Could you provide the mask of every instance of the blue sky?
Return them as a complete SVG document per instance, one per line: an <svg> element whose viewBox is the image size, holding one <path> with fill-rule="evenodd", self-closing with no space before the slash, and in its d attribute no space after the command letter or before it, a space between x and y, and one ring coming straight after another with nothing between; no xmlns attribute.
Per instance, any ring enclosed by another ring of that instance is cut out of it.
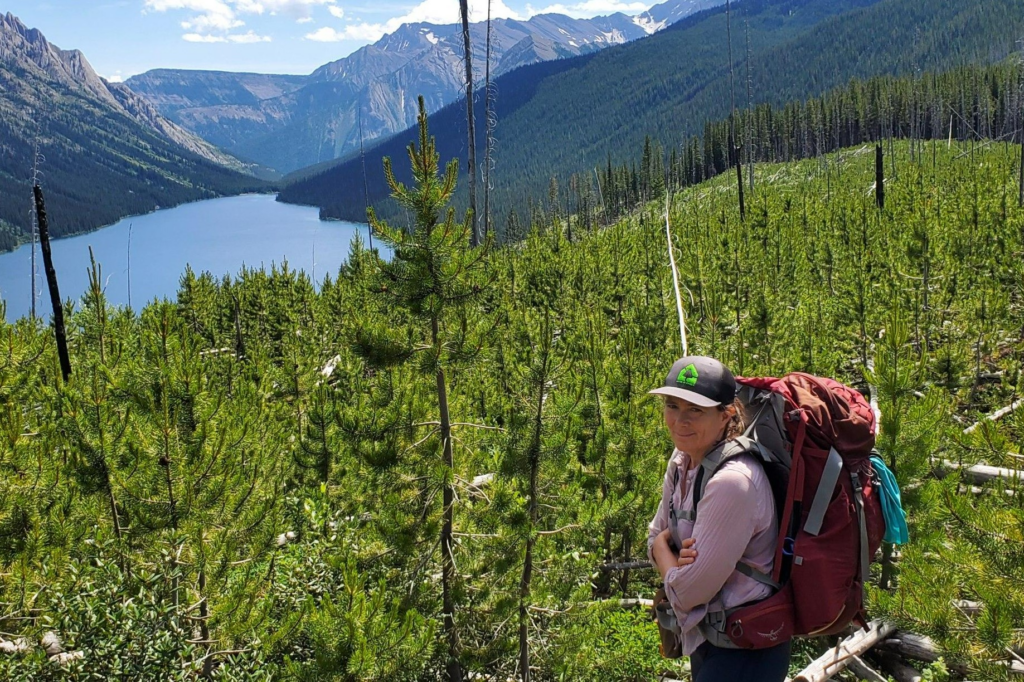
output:
<svg viewBox="0 0 1024 682"><path fill-rule="evenodd" d="M458 0L0 0L0 13L11 12L30 27L39 28L48 39L63 49L81 49L99 74L116 81L157 67L307 74L323 64L345 56L405 22L455 23L458 18ZM633 15L655 3L641 0L492 0L492 16L525 18L541 12L556 11L580 18L621 11ZM480 21L486 18L486 0L470 0L470 21Z"/></svg>

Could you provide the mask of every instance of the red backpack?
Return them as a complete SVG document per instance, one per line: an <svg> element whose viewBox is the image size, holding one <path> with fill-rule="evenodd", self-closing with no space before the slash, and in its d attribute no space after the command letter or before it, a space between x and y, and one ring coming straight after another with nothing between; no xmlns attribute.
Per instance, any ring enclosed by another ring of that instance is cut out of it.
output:
<svg viewBox="0 0 1024 682"><path fill-rule="evenodd" d="M705 457L694 484L694 516L708 481L727 459L750 453L762 464L772 486L780 526L772 576L761 574L741 562L736 570L773 587L773 595L761 601L733 609L709 613L699 627L703 635L715 646L746 649L768 648L794 637L838 634L853 621L865 626L864 588L869 576L869 565L881 543L885 528L879 494L870 460L875 440L876 426L874 411L859 392L830 379L795 372L783 378L737 378L747 429L741 437L731 439Z"/></svg>

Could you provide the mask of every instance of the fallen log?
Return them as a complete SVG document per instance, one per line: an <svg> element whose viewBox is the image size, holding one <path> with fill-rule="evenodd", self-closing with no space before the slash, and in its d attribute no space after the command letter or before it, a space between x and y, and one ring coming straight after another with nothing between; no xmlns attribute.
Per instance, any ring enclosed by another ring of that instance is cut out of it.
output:
<svg viewBox="0 0 1024 682"><path fill-rule="evenodd" d="M633 561L629 562L611 563L599 566L599 571L606 572L622 570L634 570L651 568L653 567L651 563L646 561Z"/></svg>
<svg viewBox="0 0 1024 682"><path fill-rule="evenodd" d="M857 656L852 656L847 667L861 680L865 680L868 682L888 682L887 678L883 676Z"/></svg>
<svg viewBox="0 0 1024 682"><path fill-rule="evenodd" d="M982 611L983 607L981 602L966 600L954 600L951 604L967 617L975 617Z"/></svg>
<svg viewBox="0 0 1024 682"><path fill-rule="evenodd" d="M897 631L879 645L879 650L897 655L905 659L911 659L927 663L932 663L940 659L941 653L935 642L929 637L903 631ZM947 668L963 676L969 671L966 665L947 662Z"/></svg>
<svg viewBox="0 0 1024 682"><path fill-rule="evenodd" d="M980 464L964 467L954 462L945 460L937 467L936 472L940 477L944 476L947 470L959 470L964 478L975 484L985 484L997 480L1006 480L1012 482L1024 482L1024 471Z"/></svg>
<svg viewBox="0 0 1024 682"><path fill-rule="evenodd" d="M1018 399L1009 405L994 412L963 430L964 435L969 434L981 427L984 423L996 421L1018 409L1024 406L1024 399Z"/></svg>
<svg viewBox="0 0 1024 682"><path fill-rule="evenodd" d="M921 682L923 678L921 673L916 669L903 663L898 655L888 652L880 652L878 657L882 667L896 682Z"/></svg>
<svg viewBox="0 0 1024 682"><path fill-rule="evenodd" d="M794 682L824 682L847 667L853 658L869 650L896 630L895 625L881 620L875 620L870 623L867 630L860 630L839 642L836 647L832 648L813 662L794 678Z"/></svg>

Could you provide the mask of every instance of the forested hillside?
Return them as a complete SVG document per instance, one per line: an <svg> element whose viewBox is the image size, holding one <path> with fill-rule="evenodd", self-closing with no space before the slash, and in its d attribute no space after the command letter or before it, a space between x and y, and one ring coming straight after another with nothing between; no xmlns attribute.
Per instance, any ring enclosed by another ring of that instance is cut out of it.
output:
<svg viewBox="0 0 1024 682"><path fill-rule="evenodd" d="M465 94L462 25L418 22L403 24L377 41L320 67L307 77L159 69L128 78L127 85L153 103L163 114L220 147L288 173L316 164L332 161L360 148L361 139L368 143L404 130L416 122L416 97L422 94L431 110L439 109ZM474 77L479 83L485 79L487 50L491 55L490 74L494 78L525 65L591 53L645 36L702 9L720 4L725 0L668 0L635 17L620 12L587 18L573 17L551 11L534 15L528 19L498 18L489 25L481 20L470 24L471 53Z"/></svg>
<svg viewBox="0 0 1024 682"><path fill-rule="evenodd" d="M438 679L455 669L507 680L527 669L534 680L650 680L663 671L684 679L686 663L660 660L653 626L640 611L620 610L619 597L651 596L656 585L652 571L605 572L602 563L643 557L669 448L658 402L647 395L681 351L664 231L662 187L615 222L604 211L569 218L558 205L536 210L523 243L467 249L465 224L442 211L452 184L436 176L426 134L415 149L421 222L412 233L377 224L376 236L398 247L390 264L357 243L347 264L319 287L294 271L243 271L236 279L184 272L177 302L150 305L139 314L106 306L97 270L94 289L70 320L72 379L61 382L52 336L41 322L0 323L0 465L0 677L15 680L118 679ZM902 482L913 542L874 567L871 611L935 639L947 659L928 673L947 667L960 679L1007 680L1022 647L1024 512L1020 477L973 486L955 472L977 462L1020 468L1024 409L965 428L1015 401L1024 387L1024 210L1019 205L1020 144L971 139L886 143L884 208L877 205L874 144L798 162L761 166L741 219L735 177L727 174L673 194L669 219L682 280L691 351L718 356L744 376L799 370L834 376L876 396L884 419L878 446ZM70 658L60 665L35 644L45 632L58 633ZM794 668L835 643L825 638L798 645Z"/></svg>
<svg viewBox="0 0 1024 682"><path fill-rule="evenodd" d="M584 62L569 62L551 74L521 70L498 80L496 145L491 199L494 219L500 231L513 208L522 217L531 204L547 196L552 176L564 187L570 174L606 166L609 153L616 165L637 155L648 135L668 151L702 132L706 122L727 118L731 104L726 15L722 8L695 15L647 39L605 51ZM732 19L732 46L736 105L743 109L748 101L779 107L846 84L851 78L945 70L968 63L989 63L1002 60L1013 51L1024 26L1024 5L1018 0L966 3L943 0L885 0L881 2L826 2L818 0L759 0L736 5ZM361 160L357 156L333 169L299 177L281 193L281 200L321 206L324 215L360 219L364 202ZM464 157L466 144L464 105L452 105L431 117L443 155ZM379 161L382 156L400 157L406 133L367 152L366 164L372 203L385 215L396 216L394 205L387 202Z"/></svg>
<svg viewBox="0 0 1024 682"><path fill-rule="evenodd" d="M46 191L51 236L60 237L100 227L127 216L200 199L267 189L269 184L241 172L248 166L165 120L127 88L101 80L78 51L62 51L48 43L38 30L28 29L10 14L0 17L0 213L0 251L9 250L30 238L33 172Z"/></svg>

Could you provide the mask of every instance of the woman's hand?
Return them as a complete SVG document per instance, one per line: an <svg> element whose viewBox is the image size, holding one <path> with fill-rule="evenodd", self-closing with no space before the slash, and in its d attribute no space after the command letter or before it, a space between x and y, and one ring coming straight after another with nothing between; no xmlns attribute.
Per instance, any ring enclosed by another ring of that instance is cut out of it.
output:
<svg viewBox="0 0 1024 682"><path fill-rule="evenodd" d="M683 541L683 548L677 553L672 551L671 544L672 540L670 530L663 530L655 539L652 549L652 555L656 566L663 579L667 576L668 572L674 568L686 566L694 563L698 554L694 538L689 538Z"/></svg>
<svg viewBox="0 0 1024 682"><path fill-rule="evenodd" d="M686 566L694 563L698 553L695 547L695 538L689 538L682 542L683 546L678 555L677 562L677 566L680 567Z"/></svg>

